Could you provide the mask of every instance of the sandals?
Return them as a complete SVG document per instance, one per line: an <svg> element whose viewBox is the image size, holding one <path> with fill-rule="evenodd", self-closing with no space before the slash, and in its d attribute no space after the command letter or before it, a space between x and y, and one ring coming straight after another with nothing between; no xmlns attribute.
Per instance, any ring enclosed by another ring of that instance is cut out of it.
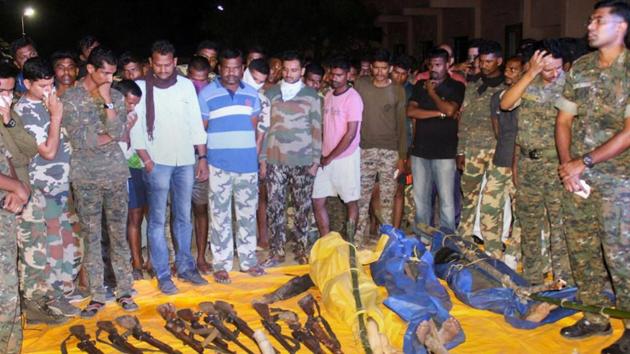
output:
<svg viewBox="0 0 630 354"><path fill-rule="evenodd" d="M259 265L255 265L246 270L241 270L241 272L246 273L253 277L258 277L266 274L266 273L263 268Z"/></svg>
<svg viewBox="0 0 630 354"><path fill-rule="evenodd" d="M264 268L268 268L275 267L284 262L285 262L285 256L270 256L270 257L260 264L260 266Z"/></svg>
<svg viewBox="0 0 630 354"><path fill-rule="evenodd" d="M116 302L126 311L134 311L136 310L140 307L135 303L130 295L126 295L120 297L116 299Z"/></svg>
<svg viewBox="0 0 630 354"><path fill-rule="evenodd" d="M81 311L80 315L83 319L84 318L88 319L93 317L105 307L104 303L94 301L90 301L88 305Z"/></svg>
<svg viewBox="0 0 630 354"><path fill-rule="evenodd" d="M223 270L221 270L213 273L213 277L215 281L216 282L220 284L230 284L231 280L227 271Z"/></svg>

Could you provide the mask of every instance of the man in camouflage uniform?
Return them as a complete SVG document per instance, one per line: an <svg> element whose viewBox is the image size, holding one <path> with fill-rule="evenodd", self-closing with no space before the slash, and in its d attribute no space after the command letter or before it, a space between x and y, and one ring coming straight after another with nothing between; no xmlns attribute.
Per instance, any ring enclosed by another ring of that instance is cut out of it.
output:
<svg viewBox="0 0 630 354"><path fill-rule="evenodd" d="M215 281L222 283L230 283L229 273L233 265L234 245L232 229L232 199L234 199L237 225L237 235L236 242L241 272L246 272L253 276L263 275L264 271L258 264L256 256L256 210L258 198L258 162L256 144L256 132L261 106L257 91L241 81L243 66L241 54L238 50L225 49L220 55L220 79L209 84L199 94L202 118L207 121L208 143L207 147L209 170L209 203L211 215L210 240Z"/></svg>
<svg viewBox="0 0 630 354"><path fill-rule="evenodd" d="M563 190L557 175L557 155L554 143L556 109L553 105L561 95L565 82L565 74L562 68L562 54L557 40L544 40L543 45L544 50L536 51L529 62L529 69L520 80L502 95L501 108L512 110L520 106L517 142L520 151L517 172L518 183L516 212L521 223L522 232L521 239L524 277L534 285L542 284L544 281L540 226L547 220L550 226L550 243L553 278L573 283L562 222L561 205Z"/></svg>
<svg viewBox="0 0 630 354"><path fill-rule="evenodd" d="M296 52L290 51L283 54L283 80L280 84L267 89L265 93L271 104L271 120L269 129L264 139L259 159L261 178L267 178L268 204L267 210L270 234L270 256L262 266L271 267L285 260L286 227L285 202L287 186L291 189L294 203L296 207L295 217L296 239L296 260L301 264L307 263L309 218L312 208L311 197L314 179L321 156L322 131L321 105L319 97L315 90L304 85L301 79L304 71L303 62Z"/></svg>
<svg viewBox="0 0 630 354"><path fill-rule="evenodd" d="M457 159L458 169L463 170L462 183L463 202L461 222L459 226L459 234L466 236L472 236L479 196L481 192L481 210L488 213L499 213L503 206L495 208L489 207L485 189L481 190L482 182L484 175L493 168L493 159L496 142L490 118L490 100L495 93L503 89L504 77L501 69L502 59L502 48L498 43L488 41L481 45L479 51L479 58L481 70L481 77L475 82L469 83L466 89L459 126L458 135L459 139L457 151ZM492 247L495 243L489 242L486 246L486 252L495 253Z"/></svg>
<svg viewBox="0 0 630 354"><path fill-rule="evenodd" d="M567 243L574 275L582 302L591 305L607 305L607 300L600 294L606 285L600 275L601 268L600 239L603 246L605 259L613 283L618 309L630 310L630 159L630 105L628 101L630 90L630 53L624 42L630 22L630 5L621 1L601 1L596 4L588 26L589 45L599 50L586 55L576 61L568 75L562 97L556 103L560 111L557 117L556 142L561 163L559 171L567 192L586 192L584 182L592 188L590 196L577 202L575 198L566 210ZM612 331L607 317L597 314L587 314L574 325L561 329L561 335L571 338L580 338L592 335L608 334ZM625 332L617 342L602 351L602 353L630 353L630 321L624 320ZM599 220L603 221L604 233L600 232L597 226Z"/></svg>
<svg viewBox="0 0 630 354"><path fill-rule="evenodd" d="M54 73L49 63L41 57L28 59L23 67L24 81L27 91L14 106L13 110L23 123L26 131L34 137L39 152L32 158L28 168L30 185L33 190L32 200L20 219L18 231L18 238L20 249L20 269L23 294L26 300L46 296L50 299L48 306L67 316L79 315L79 309L69 304L64 295L65 291L71 291L73 287L73 276L76 236L72 229L68 207L70 146L61 132L62 105L53 90Z"/></svg>
<svg viewBox="0 0 630 354"><path fill-rule="evenodd" d="M117 62L112 52L102 47L96 47L90 54L87 65L88 73L75 87L68 89L62 98L64 109L63 125L66 129L73 149L73 154L70 163L70 173L81 229L81 237L85 240L86 252L84 265L89 277L89 289L92 297L90 303L81 313L82 317L92 317L104 307L106 292L104 285L103 262L101 251L101 240L102 214L104 209L110 242L110 253L117 284L116 294L118 303L126 310L132 310L138 308L131 298L132 273L129 247L126 237L126 229L128 201L127 182L129 174L125 157L116 140L122 137L125 129L126 113L122 94L110 88Z"/></svg>
<svg viewBox="0 0 630 354"><path fill-rule="evenodd" d="M0 353L16 354L21 352L22 332L20 313L20 304L18 274L16 267L17 261L17 245L15 213L21 212L29 197L29 191L26 183L18 179L11 163L11 155L4 143L4 138L0 135L0 250L0 271L2 275L0 279ZM0 64L0 119L6 120L4 115L8 115L15 81L16 70L5 64Z"/></svg>

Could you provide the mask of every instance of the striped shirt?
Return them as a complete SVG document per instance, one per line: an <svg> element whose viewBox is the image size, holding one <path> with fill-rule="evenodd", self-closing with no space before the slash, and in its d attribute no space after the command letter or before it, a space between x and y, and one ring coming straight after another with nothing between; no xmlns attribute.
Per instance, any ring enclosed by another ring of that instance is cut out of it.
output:
<svg viewBox="0 0 630 354"><path fill-rule="evenodd" d="M202 119L208 121L207 135L208 163L214 167L230 172L241 173L252 173L258 170L255 133L255 125L256 121L252 119L260 114L261 106L257 91L249 85L241 82L236 92L231 92L222 85L220 80L215 80L199 92L199 97Z"/></svg>

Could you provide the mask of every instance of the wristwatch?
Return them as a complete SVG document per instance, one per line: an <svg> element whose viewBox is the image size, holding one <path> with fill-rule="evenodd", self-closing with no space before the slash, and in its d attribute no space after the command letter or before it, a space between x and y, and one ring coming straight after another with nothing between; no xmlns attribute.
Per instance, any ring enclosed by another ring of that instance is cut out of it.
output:
<svg viewBox="0 0 630 354"><path fill-rule="evenodd" d="M207 155L199 155L198 158L198 160L205 159L207 160Z"/></svg>
<svg viewBox="0 0 630 354"><path fill-rule="evenodd" d="M442 119L446 118L446 114L442 112L440 112L440 117L439 115L440 119Z"/></svg>
<svg viewBox="0 0 630 354"><path fill-rule="evenodd" d="M585 167L589 168L589 169L594 167L594 165L592 157L589 152L588 154L584 154L582 158L582 161L585 166Z"/></svg>
<svg viewBox="0 0 630 354"><path fill-rule="evenodd" d="M9 118L11 119L6 123L3 123L5 127L10 128L12 128L16 126L16 122L13 118Z"/></svg>
<svg viewBox="0 0 630 354"><path fill-rule="evenodd" d="M114 109L114 105L111 101L110 103L104 103L103 106L104 109L108 109L112 110Z"/></svg>

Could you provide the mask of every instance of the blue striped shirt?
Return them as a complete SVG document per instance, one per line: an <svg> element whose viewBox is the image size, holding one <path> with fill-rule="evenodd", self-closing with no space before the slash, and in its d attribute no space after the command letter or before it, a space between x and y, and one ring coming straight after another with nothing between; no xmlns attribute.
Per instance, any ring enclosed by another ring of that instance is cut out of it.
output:
<svg viewBox="0 0 630 354"><path fill-rule="evenodd" d="M205 87L199 94L199 102L201 109L202 119L208 121L207 135L208 163L214 167L230 172L243 173L257 172L258 168L255 135L255 126L252 119L260 113L261 107L258 93L253 87L241 82L236 92L231 92L222 85L219 78Z"/></svg>

